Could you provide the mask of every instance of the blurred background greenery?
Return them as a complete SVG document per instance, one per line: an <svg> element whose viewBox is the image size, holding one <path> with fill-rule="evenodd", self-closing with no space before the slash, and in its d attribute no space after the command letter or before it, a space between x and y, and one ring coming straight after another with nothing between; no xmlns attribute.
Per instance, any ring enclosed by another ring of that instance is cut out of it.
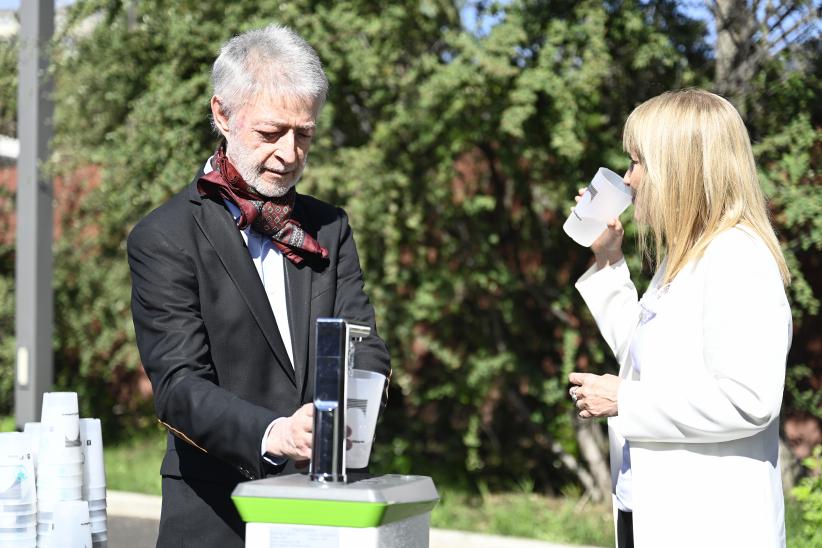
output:
<svg viewBox="0 0 822 548"><path fill-rule="evenodd" d="M156 491L163 439L153 417L150 386L142 373L129 310L130 287L124 239L138 220L188 183L218 142L208 121L209 69L221 43L235 33L274 22L290 25L318 49L332 86L301 191L342 205L349 212L380 330L392 350L394 380L373 455L374 470L430 474L446 494L434 524L547 538L544 530L564 532L570 521L586 530L564 541L610 544L609 477L604 423L577 420L566 394L568 371L612 372L616 366L572 284L588 264L590 252L576 245L560 230L574 194L601 165L624 171L629 160L621 148L621 127L629 111L641 101L670 89L699 85L732 99L749 127L775 225L795 278L790 290L795 326L783 408L783 459L792 546L814 545L822 529L818 439L822 417L822 323L820 319L822 220L819 3L811 1L551 1L367 0L313 1L78 0L65 9L52 48L55 108L52 171L57 179L55 261L55 363L58 387L79 392L83 415L103 418L112 488ZM14 347L14 236L0 237L0 414L12 411ZM16 108L16 37L0 38L0 133L14 136ZM13 192L0 186L0 218L10 228L14 209ZM628 238L629 263L637 273L643 267ZM487 513L493 508L510 511L499 518ZM579 520L593 514L590 528ZM626 217L629 236L637 230Z"/></svg>

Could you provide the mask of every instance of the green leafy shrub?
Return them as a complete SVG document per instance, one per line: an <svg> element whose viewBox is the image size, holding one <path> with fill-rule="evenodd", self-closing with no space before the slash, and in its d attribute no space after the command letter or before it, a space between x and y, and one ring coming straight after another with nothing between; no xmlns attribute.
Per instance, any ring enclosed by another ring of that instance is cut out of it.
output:
<svg viewBox="0 0 822 548"><path fill-rule="evenodd" d="M803 460L803 465L808 468L809 475L801 480L799 484L792 490L792 495L796 498L802 518L801 529L801 535L797 541L797 548L808 548L822 546L822 445L815 447L812 455Z"/></svg>

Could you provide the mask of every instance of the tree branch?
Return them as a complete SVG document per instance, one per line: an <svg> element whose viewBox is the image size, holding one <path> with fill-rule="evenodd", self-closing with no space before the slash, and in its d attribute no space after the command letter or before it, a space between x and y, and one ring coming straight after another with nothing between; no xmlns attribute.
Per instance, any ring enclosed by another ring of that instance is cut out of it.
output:
<svg viewBox="0 0 822 548"><path fill-rule="evenodd" d="M552 440L551 450L555 453L566 468L576 474L588 494L597 493L597 485L592 475L584 468L580 466L578 462L573 456L566 452L558 442Z"/></svg>
<svg viewBox="0 0 822 548"><path fill-rule="evenodd" d="M777 38L771 42L770 46L775 47L780 41L784 41L786 47L792 43L787 40L789 35L799 28L804 25L809 25L816 17L813 12L809 12L803 17L797 20L789 29L785 31Z"/></svg>
<svg viewBox="0 0 822 548"><path fill-rule="evenodd" d="M777 21L772 24L768 24L768 35L772 32L778 27L780 27L783 21L792 13L797 9L789 4L785 8L784 12L778 15ZM781 6L785 6L784 4Z"/></svg>

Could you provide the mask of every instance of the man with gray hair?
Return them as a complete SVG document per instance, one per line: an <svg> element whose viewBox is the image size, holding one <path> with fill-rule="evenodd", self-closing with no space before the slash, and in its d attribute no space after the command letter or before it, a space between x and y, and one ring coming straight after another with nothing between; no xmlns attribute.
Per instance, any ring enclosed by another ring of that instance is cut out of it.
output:
<svg viewBox="0 0 822 548"><path fill-rule="evenodd" d="M318 317L341 317L372 326L372 335L358 349L358 366L390 375L388 350L376 333L374 312L366 294L352 233L345 211L295 191L302 174L328 86L320 61L312 47L288 28L274 25L234 37L223 46L212 70L214 92L210 104L214 127L223 137L218 147L188 186L139 222L128 238L128 254L132 277L132 314L142 362L152 384L157 416L169 431L168 448L161 467L163 500L158 546L243 547L244 526L229 496L238 482L297 471L311 457L315 328Z"/></svg>

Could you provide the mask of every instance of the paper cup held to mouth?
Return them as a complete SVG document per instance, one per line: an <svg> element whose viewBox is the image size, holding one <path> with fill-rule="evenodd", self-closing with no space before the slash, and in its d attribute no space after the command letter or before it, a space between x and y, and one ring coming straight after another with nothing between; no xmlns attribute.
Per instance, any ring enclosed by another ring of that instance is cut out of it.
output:
<svg viewBox="0 0 822 548"><path fill-rule="evenodd" d="M630 189L624 182L623 178L616 173L602 166L597 172L578 203L574 208L563 226L564 231L575 241L582 246L589 247L606 230L608 221L619 216L630 204L632 200L632 194Z"/></svg>

